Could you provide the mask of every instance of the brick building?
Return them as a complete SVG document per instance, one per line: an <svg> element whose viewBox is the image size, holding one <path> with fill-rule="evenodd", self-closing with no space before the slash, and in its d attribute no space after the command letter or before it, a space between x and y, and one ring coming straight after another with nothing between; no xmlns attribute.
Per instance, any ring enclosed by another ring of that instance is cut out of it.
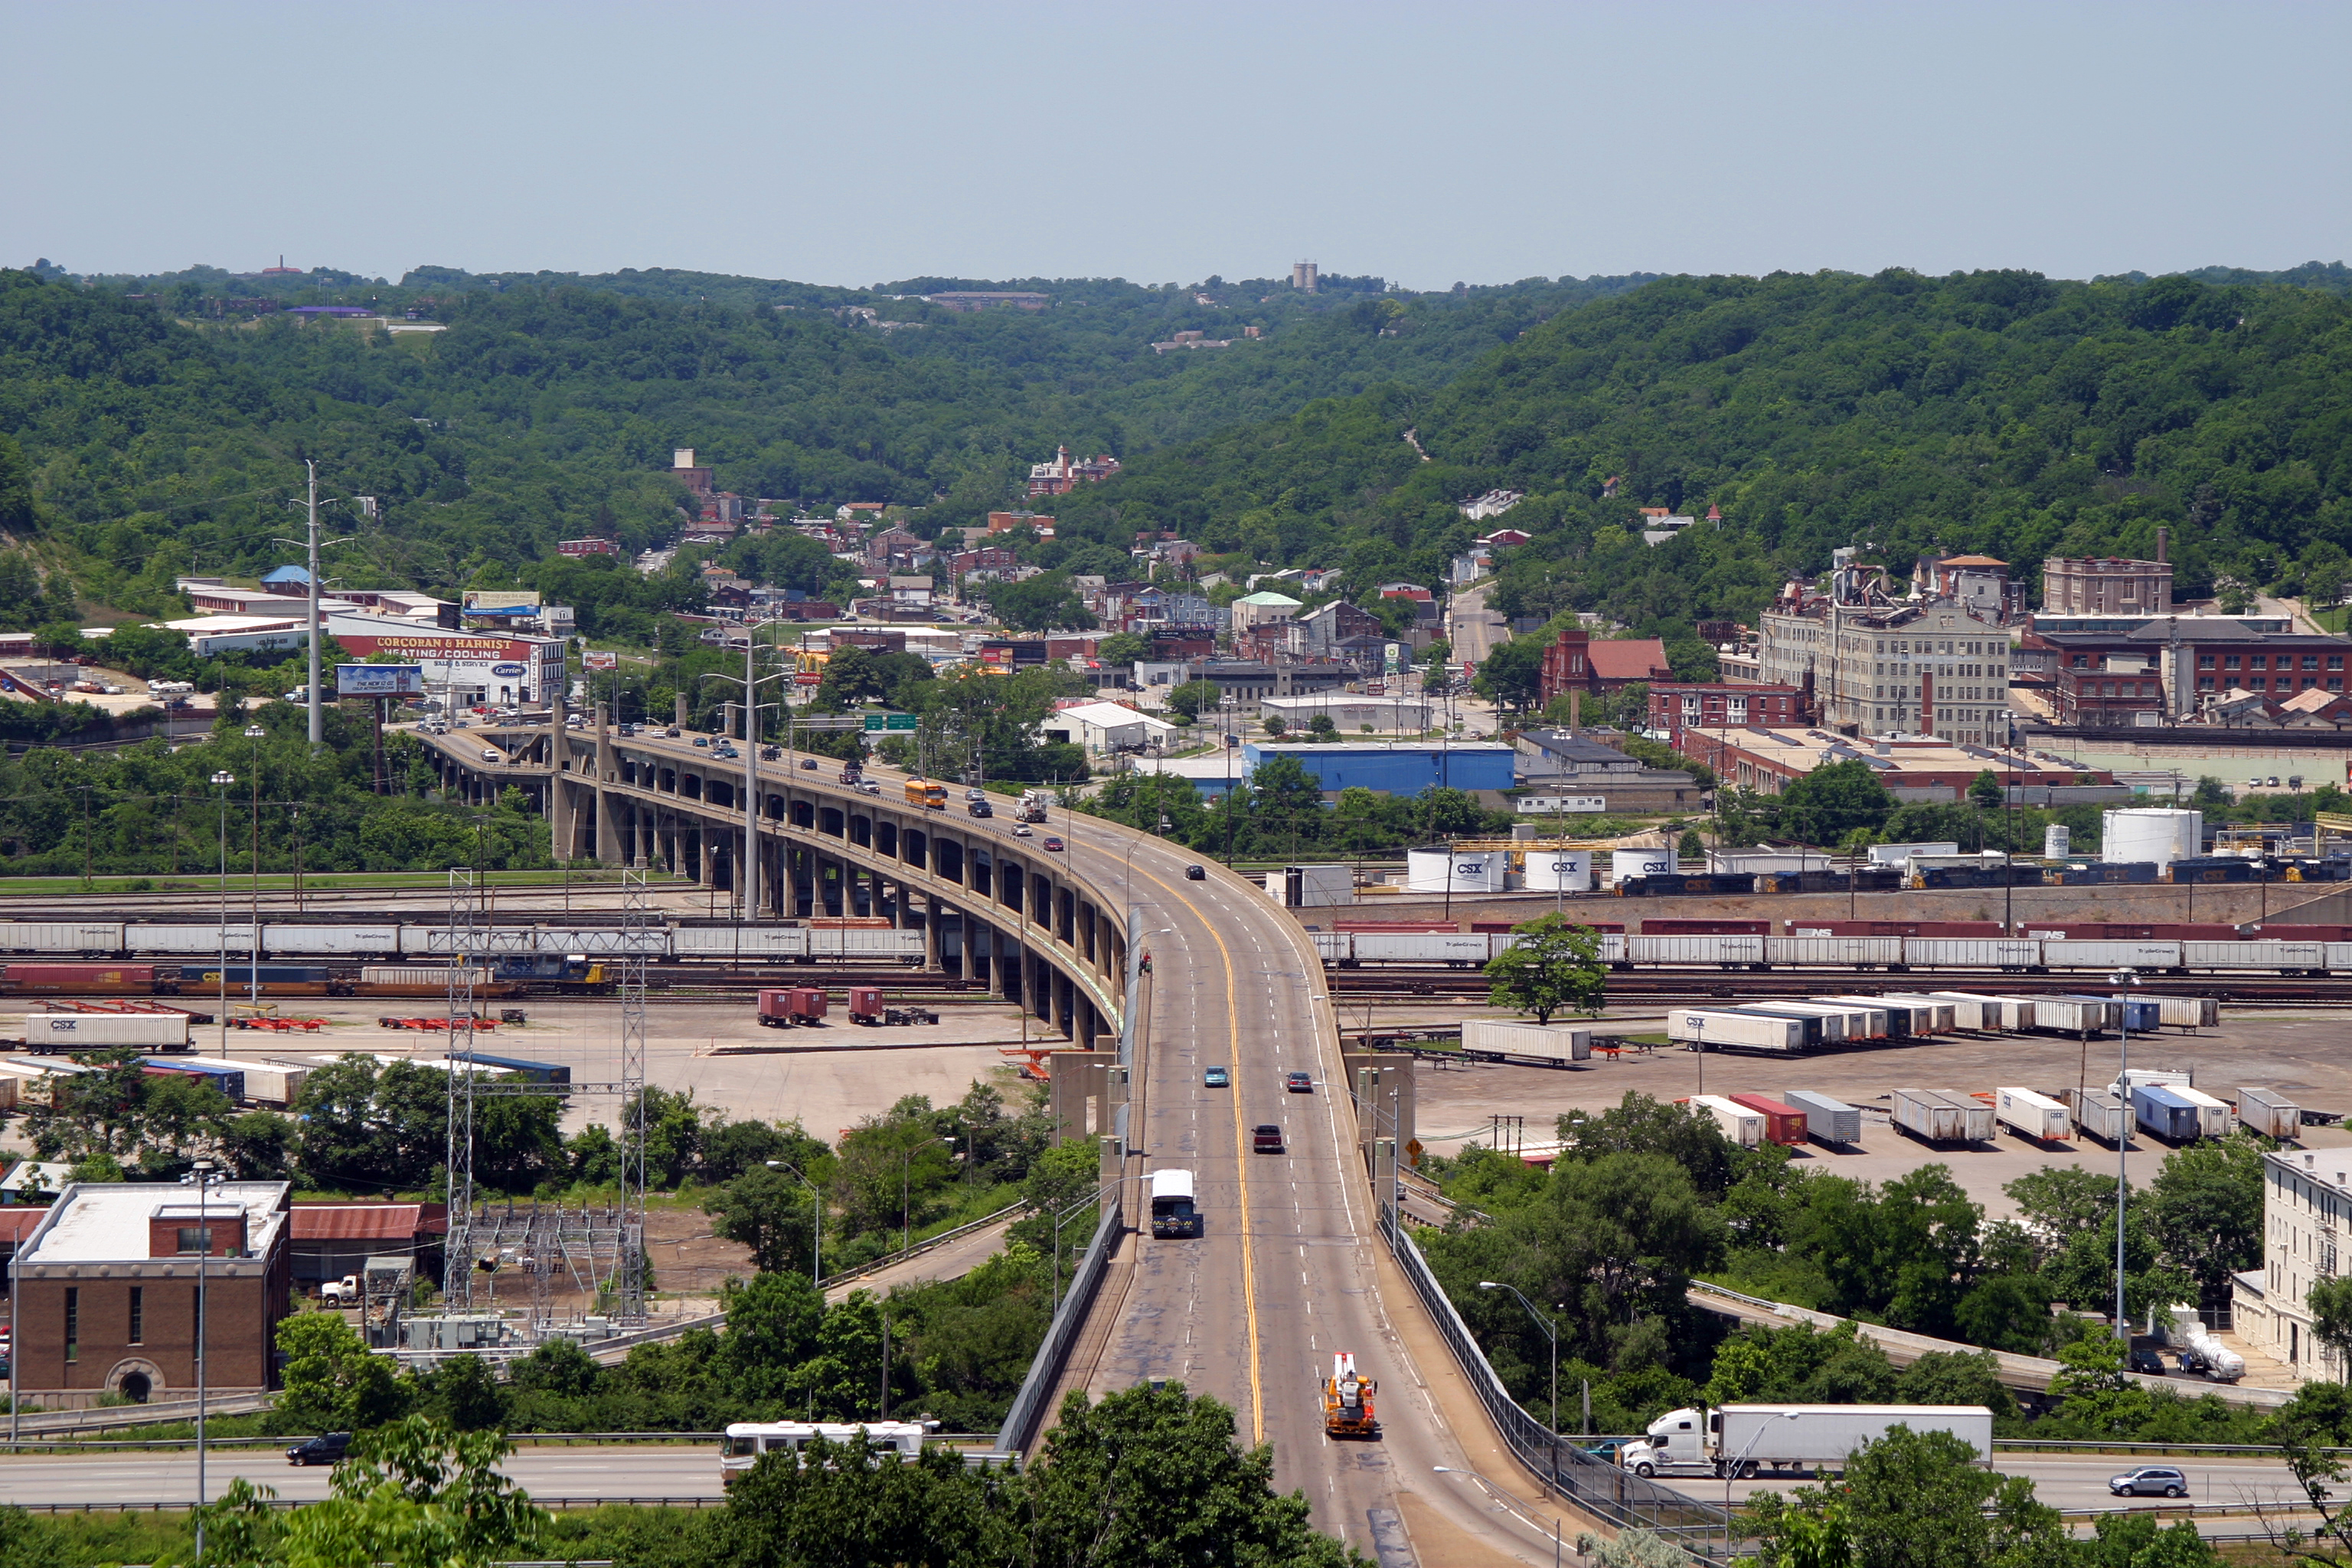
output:
<svg viewBox="0 0 2352 1568"><path fill-rule="evenodd" d="M1574 689L1591 693L1617 689L1633 683L1669 679L1672 673L1663 643L1660 639L1606 639L1595 642L1587 630L1573 628L1561 631L1556 642L1543 649L1538 704L1547 705L1556 697Z"/></svg>
<svg viewBox="0 0 2352 1568"><path fill-rule="evenodd" d="M1768 686L1741 683L1657 683L1649 688L1649 727L1678 737L1683 728L1739 728L1753 724L1781 727L1799 725L1806 721L1806 694L1801 687L1787 685Z"/></svg>
<svg viewBox="0 0 2352 1568"><path fill-rule="evenodd" d="M2042 610L2049 615L2164 615L2171 612L2172 565L2164 560L2149 561L2111 557L2091 558L2050 558L2043 560Z"/></svg>
<svg viewBox="0 0 2352 1568"><path fill-rule="evenodd" d="M111 1393L137 1401L184 1395L194 1388L198 1259L203 1257L208 1325L205 1335L208 1389L218 1394L260 1393L276 1385L275 1327L290 1310L290 1187L286 1183L229 1182L208 1190L200 1205L195 1189L174 1184L75 1184L66 1188L17 1251L14 1312L16 1388L49 1406L83 1407Z"/></svg>

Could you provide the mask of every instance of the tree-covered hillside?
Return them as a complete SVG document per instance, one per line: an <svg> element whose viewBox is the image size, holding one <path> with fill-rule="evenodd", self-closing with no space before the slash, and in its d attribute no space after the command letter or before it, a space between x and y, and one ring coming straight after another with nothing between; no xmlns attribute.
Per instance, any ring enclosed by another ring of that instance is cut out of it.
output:
<svg viewBox="0 0 2352 1568"><path fill-rule="evenodd" d="M1834 547L1862 543L1891 567L1934 548L1985 552L2031 569L2048 553L2151 552L2156 526L2170 523L2183 594L2237 584L2328 591L2344 579L2352 533L2352 303L2318 268L2314 289L2272 283L2215 285L2189 278L2072 284L2025 273L1670 279L1558 317L1483 358L1436 392L1388 385L1151 456L1061 510L1066 535L1117 539L1146 525L1178 528L1216 549L1247 548L1287 564L1345 564L1356 590L1392 574L1431 581L1444 557L1492 526L1462 518L1455 503L1495 486L1528 492L1507 521L1537 537L1507 557L1497 602L1517 614L1601 607L1633 624L1758 609L1786 574L1822 570ZM1640 541L1642 507L1705 514L1712 504L1725 518L1652 549Z"/></svg>
<svg viewBox="0 0 2352 1568"><path fill-rule="evenodd" d="M1060 446L1125 456L1385 381L1428 387L1563 309L1633 286L1640 279L1550 280L1411 299L1344 291L1306 297L1263 283L1151 289L1115 282L1047 285L1052 309L961 313L873 292L868 317L807 287L650 273L566 283L430 272L390 287L335 273L250 281L204 272L90 288L30 272L0 273L0 432L23 447L34 491L71 543L96 560L86 595L134 605L177 571L247 572L278 560L299 456L316 454L331 491L377 496L381 508L335 564L349 584L451 589L548 554L555 539L599 530L642 547L673 531L680 492L662 474L673 446L693 446L728 489L816 504L877 499L927 506L926 528L967 521L1013 498L1027 466ZM209 309L259 289L276 304L362 302L398 317L414 306L446 331L394 334ZM1155 353L1150 345L1187 329L1242 341L1228 348Z"/></svg>

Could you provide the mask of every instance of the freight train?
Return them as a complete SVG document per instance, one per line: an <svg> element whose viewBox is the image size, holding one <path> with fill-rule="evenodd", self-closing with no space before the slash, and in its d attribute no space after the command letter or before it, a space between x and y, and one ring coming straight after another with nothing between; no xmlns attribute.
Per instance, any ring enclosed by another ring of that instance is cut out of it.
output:
<svg viewBox="0 0 2352 1568"><path fill-rule="evenodd" d="M2352 940L2210 940L1981 936L1677 934L1653 935L1601 932L1600 960L1612 968L1630 971L1705 968L1759 971L1786 968L1905 971L2087 972L2104 973L2125 968L2143 973L2195 975L2279 974L2317 976L2352 973ZM1419 932L1334 931L1311 933L1326 967L1352 968L1370 965L1477 967L1518 941L1510 931Z"/></svg>
<svg viewBox="0 0 2352 1568"><path fill-rule="evenodd" d="M2259 861L2243 856L2210 856L2179 859L2162 867L2153 862L1990 862L1965 865L1929 865L1912 869L1886 867L1756 873L1702 870L1626 878L1615 884L1614 892L1622 897L1773 895L1789 893L2155 884L2212 885L2352 881L2352 856L2333 855L2324 858L2272 858Z"/></svg>
<svg viewBox="0 0 2352 1568"><path fill-rule="evenodd" d="M455 941L469 955L490 961L544 956L609 960L634 952L653 959L708 959L801 962L922 962L922 933L875 924L755 925L673 922L638 928L484 925L455 939L447 924L264 923L257 956L253 924L66 921L0 921L0 955L69 956L86 959L213 961L289 960L393 961L449 959Z"/></svg>

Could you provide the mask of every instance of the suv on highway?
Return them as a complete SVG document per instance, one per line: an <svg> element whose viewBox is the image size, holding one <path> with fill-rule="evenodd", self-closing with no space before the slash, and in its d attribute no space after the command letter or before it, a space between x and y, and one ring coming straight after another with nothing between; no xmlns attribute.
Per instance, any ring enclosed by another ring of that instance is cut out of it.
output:
<svg viewBox="0 0 2352 1568"><path fill-rule="evenodd" d="M2158 1465L2141 1467L2112 1477L2108 1484L2112 1494L2119 1496L2159 1495L2175 1498L2186 1495L2186 1484L2184 1473L2177 1468Z"/></svg>
<svg viewBox="0 0 2352 1568"><path fill-rule="evenodd" d="M1282 1130L1277 1124L1259 1124L1253 1127L1253 1149L1255 1152L1280 1154L1286 1152Z"/></svg>
<svg viewBox="0 0 2352 1568"><path fill-rule="evenodd" d="M352 1441L352 1435L348 1432L337 1432L314 1436L286 1450L287 1458L293 1466L333 1465L344 1458Z"/></svg>

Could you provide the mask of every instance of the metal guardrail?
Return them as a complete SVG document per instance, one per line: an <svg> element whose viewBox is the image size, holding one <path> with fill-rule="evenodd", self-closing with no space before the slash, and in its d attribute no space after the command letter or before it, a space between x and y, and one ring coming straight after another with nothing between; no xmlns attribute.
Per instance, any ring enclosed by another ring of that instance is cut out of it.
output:
<svg viewBox="0 0 2352 1568"><path fill-rule="evenodd" d="M1024 1452L1034 1428L1049 1413L1041 1408L1061 1377L1074 1340L1091 1306L1108 1268L1109 1256L1123 1230L1124 1182L1108 1183L1102 1192L1107 1199L1096 1230L996 1437L995 1453L1004 1456Z"/></svg>
<svg viewBox="0 0 2352 1568"><path fill-rule="evenodd" d="M980 1218L966 1223L917 1243L827 1277L821 1284L825 1287L861 1278L920 1256L940 1247L1019 1215L1027 1205L1023 1202L1017 1202Z"/></svg>
<svg viewBox="0 0 2352 1568"><path fill-rule="evenodd" d="M516 1447L592 1446L603 1447L685 1444L716 1444L723 1440L724 1433L690 1431L547 1433L527 1432L505 1434ZM194 1437L149 1439L83 1439L23 1444L22 1448L53 1452L177 1449L194 1447ZM206 1449L288 1447L307 1441L313 1434L300 1433L271 1436L207 1437ZM968 1447L994 1443L994 1434L934 1434L926 1438L927 1444Z"/></svg>
<svg viewBox="0 0 2352 1568"><path fill-rule="evenodd" d="M20 1411L16 1417L19 1435L26 1437L116 1429L195 1420L196 1401L187 1400L161 1404L96 1406L68 1410ZM207 1416L259 1414L275 1403L275 1394L221 1395L204 1402Z"/></svg>
<svg viewBox="0 0 2352 1568"><path fill-rule="evenodd" d="M1531 1417L1508 1393L1412 1239L1384 1205L1379 1212L1379 1226L1396 1260L1452 1351L1455 1362L1514 1456L1563 1501L1610 1525L1650 1529L1696 1557L1730 1556L1730 1516L1724 1510L1631 1473L1590 1454Z"/></svg>

